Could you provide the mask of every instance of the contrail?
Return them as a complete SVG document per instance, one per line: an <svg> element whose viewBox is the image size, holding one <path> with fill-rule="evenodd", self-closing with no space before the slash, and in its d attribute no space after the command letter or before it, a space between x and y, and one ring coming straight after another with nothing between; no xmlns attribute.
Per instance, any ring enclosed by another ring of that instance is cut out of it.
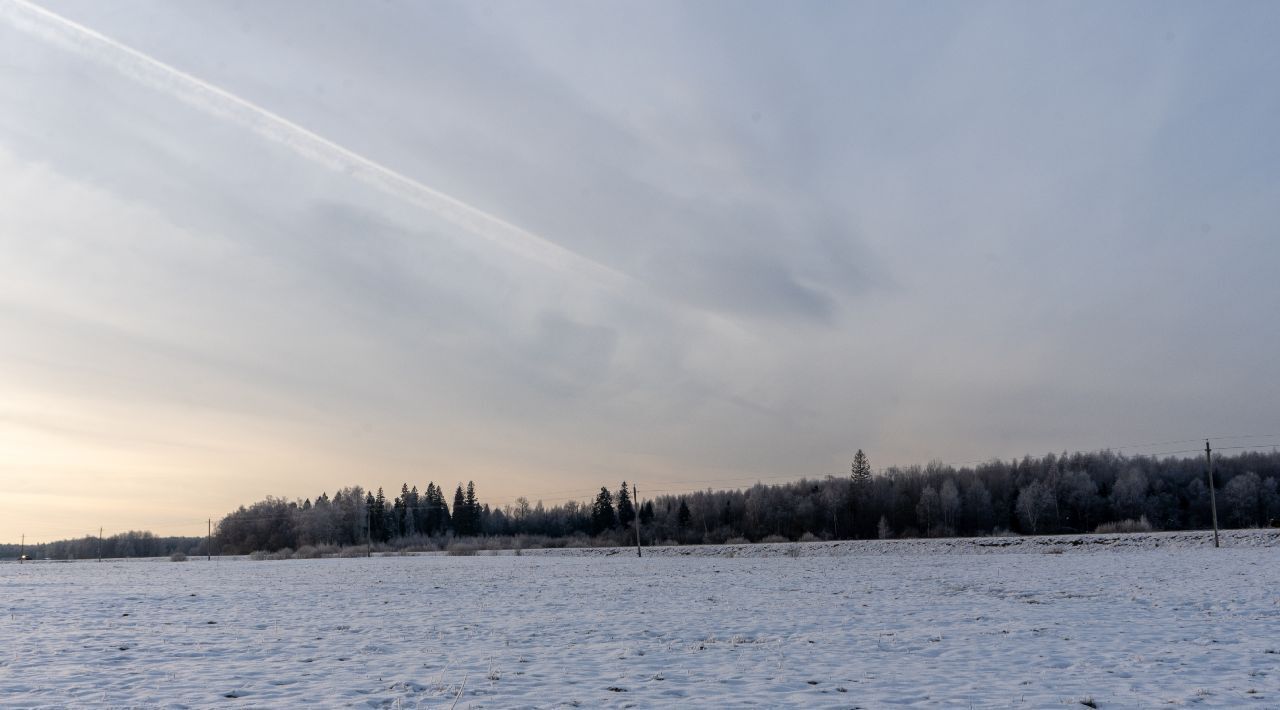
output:
<svg viewBox="0 0 1280 710"><path fill-rule="evenodd" d="M234 122L267 139L290 148L299 155L334 170L341 171L385 193L409 201L447 221L537 263L584 276L611 286L629 283L630 277L453 197L425 185L319 135L268 110L95 31L26 0L0 1L0 17L20 30L115 69L119 73L142 84L172 96L204 112Z"/></svg>

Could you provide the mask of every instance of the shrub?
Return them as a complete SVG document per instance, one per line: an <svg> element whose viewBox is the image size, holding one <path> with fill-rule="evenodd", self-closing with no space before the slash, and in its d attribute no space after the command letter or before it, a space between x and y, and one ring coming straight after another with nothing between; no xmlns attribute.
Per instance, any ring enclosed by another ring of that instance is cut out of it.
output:
<svg viewBox="0 0 1280 710"><path fill-rule="evenodd" d="M292 548L285 547L269 555L266 559L275 560L287 560L292 558L293 554Z"/></svg>
<svg viewBox="0 0 1280 710"><path fill-rule="evenodd" d="M261 550L257 550L249 554L249 559L255 561L263 561L269 559L269 553Z"/></svg>
<svg viewBox="0 0 1280 710"><path fill-rule="evenodd" d="M765 537L759 542L764 543L785 543L791 541L787 538L776 534L772 534Z"/></svg>
<svg viewBox="0 0 1280 710"><path fill-rule="evenodd" d="M294 554L294 559L315 559L321 557L321 553L316 547L308 545L302 545Z"/></svg>
<svg viewBox="0 0 1280 710"><path fill-rule="evenodd" d="M732 529L726 526L720 526L704 534L702 541L705 544L709 544L716 545L725 543L728 538L732 535Z"/></svg>
<svg viewBox="0 0 1280 710"><path fill-rule="evenodd" d="M173 562L184 562L188 559L186 554L180 551L175 551L169 556L169 560Z"/></svg>
<svg viewBox="0 0 1280 710"><path fill-rule="evenodd" d="M1153 528L1146 516L1142 515L1138 520L1128 519L1101 524L1095 529L1095 533L1103 534L1120 533L1134 533L1151 532Z"/></svg>
<svg viewBox="0 0 1280 710"><path fill-rule="evenodd" d="M805 543L812 542L816 542L820 539L814 535L810 532L806 532L799 538L799 542Z"/></svg>
<svg viewBox="0 0 1280 710"><path fill-rule="evenodd" d="M725 542L725 544L732 545L743 545L750 544L749 540L745 538L741 537L733 537Z"/></svg>
<svg viewBox="0 0 1280 710"><path fill-rule="evenodd" d="M478 550L478 546L473 543L467 542L461 542L454 540L449 543L447 547L447 556L475 556Z"/></svg>

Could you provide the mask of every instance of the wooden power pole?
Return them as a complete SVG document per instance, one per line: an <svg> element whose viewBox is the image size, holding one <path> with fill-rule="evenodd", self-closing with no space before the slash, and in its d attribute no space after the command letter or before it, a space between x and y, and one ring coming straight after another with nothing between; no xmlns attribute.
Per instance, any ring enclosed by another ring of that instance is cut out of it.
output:
<svg viewBox="0 0 1280 710"><path fill-rule="evenodd" d="M632 485L632 496L634 511L634 519L637 550L637 556L642 557L641 541L640 534L640 504L636 487L634 483Z"/></svg>
<svg viewBox="0 0 1280 710"><path fill-rule="evenodd" d="M1214 547L1219 548L1219 539L1218 520L1216 506L1216 499L1210 443L1206 440L1205 448L1209 485L1211 500L1212 519L1214 534Z"/></svg>

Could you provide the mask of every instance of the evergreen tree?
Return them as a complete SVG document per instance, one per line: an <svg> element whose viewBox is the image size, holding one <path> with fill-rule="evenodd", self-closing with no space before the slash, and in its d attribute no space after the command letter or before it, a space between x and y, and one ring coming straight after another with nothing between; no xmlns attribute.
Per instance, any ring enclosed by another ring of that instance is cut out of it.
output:
<svg viewBox="0 0 1280 710"><path fill-rule="evenodd" d="M392 523L391 513L387 505L385 495L382 487L379 487L375 500L375 510L371 520L376 520L372 537L375 541L385 542L390 539Z"/></svg>
<svg viewBox="0 0 1280 710"><path fill-rule="evenodd" d="M460 536L464 536L470 534L467 527L466 503L462 486L459 484L455 492L453 508L454 513L453 526L455 533Z"/></svg>
<svg viewBox="0 0 1280 710"><path fill-rule="evenodd" d="M403 483L400 495L398 496L399 508L397 511L398 527L398 535L405 536L412 534L414 530L413 509L411 502L411 494L407 483Z"/></svg>
<svg viewBox="0 0 1280 710"><path fill-rule="evenodd" d="M691 512L684 498L680 498L677 514L677 525L680 530L685 530L691 525Z"/></svg>
<svg viewBox="0 0 1280 710"><path fill-rule="evenodd" d="M871 482L872 474L870 465L866 456L862 450L858 449L853 460L851 468L851 478L855 484L864 485Z"/></svg>
<svg viewBox="0 0 1280 710"><path fill-rule="evenodd" d="M440 509L443 504L439 491L433 482L429 482L424 495L426 508L424 518L424 526L426 533L434 535L439 533L444 529L443 516Z"/></svg>
<svg viewBox="0 0 1280 710"><path fill-rule="evenodd" d="M655 511L652 501L646 501L640 508L639 516L641 525L646 526L652 524L655 517Z"/></svg>
<svg viewBox="0 0 1280 710"><path fill-rule="evenodd" d="M424 532L421 505L421 501L418 489L415 485L405 495L406 500L408 527L406 534L411 535L415 535Z"/></svg>
<svg viewBox="0 0 1280 710"><path fill-rule="evenodd" d="M447 530L451 528L453 524L450 509L445 499L442 486L437 485L435 489L436 493L435 498L435 506L438 516L438 526L437 533L442 534Z"/></svg>
<svg viewBox="0 0 1280 710"><path fill-rule="evenodd" d="M627 482L623 481L620 488L617 499L617 515L618 523L621 527L625 528L630 526L635 518L636 512L632 502Z"/></svg>
<svg viewBox="0 0 1280 710"><path fill-rule="evenodd" d="M475 491L475 485L473 481L469 481L467 485L465 497L465 508L466 526L469 535L475 536L480 534L481 530L481 508L478 502Z"/></svg>
<svg viewBox="0 0 1280 710"><path fill-rule="evenodd" d="M376 507L377 500L372 493L366 493L365 504L365 516L363 534L360 541L377 539L379 533L378 529L382 517L380 509Z"/></svg>
<svg viewBox="0 0 1280 710"><path fill-rule="evenodd" d="M591 520L593 533L597 534L613 528L617 522L611 494L606 487L602 487L593 504L591 515Z"/></svg>

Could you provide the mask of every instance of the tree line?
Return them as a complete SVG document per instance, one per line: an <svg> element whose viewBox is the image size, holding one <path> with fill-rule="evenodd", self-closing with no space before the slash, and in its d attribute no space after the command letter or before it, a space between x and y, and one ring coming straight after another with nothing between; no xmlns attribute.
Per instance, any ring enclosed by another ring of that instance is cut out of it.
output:
<svg viewBox="0 0 1280 710"><path fill-rule="evenodd" d="M598 544L629 544L637 520L645 544L721 543L732 540L977 536L1003 533L1038 534L1091 532L1108 524L1134 520L1159 530L1204 529L1212 523L1204 459L1127 456L1109 451L1054 454L961 467L935 463L924 466L890 467L875 475L864 452L857 451L848 474L740 489L659 495L636 506L626 481L613 490L604 485L591 501L571 501L551 506L519 497L514 504L494 508L477 500L474 483L458 484L450 509L440 486L428 482L425 495L406 483L394 499L353 486L312 500L290 501L271 497L228 515L218 524L217 543L229 553L323 544L356 545L368 542L390 544L423 538L533 536L561 543L571 539ZM1261 527L1280 517L1280 452L1215 456L1215 479L1221 523L1228 527Z"/></svg>
<svg viewBox="0 0 1280 710"><path fill-rule="evenodd" d="M450 501L443 486L430 481L422 491L406 482L395 496L354 486L299 501L273 497L237 509L218 522L212 545L215 555L327 545L341 547L373 545L401 548L459 538L532 538L545 545L632 544L637 521L644 544L685 544L772 540L971 536L1008 533L1039 534L1088 532L1127 520L1161 530L1205 529L1212 523L1204 458L1131 457L1109 451L1055 454L959 467L939 463L888 468L875 475L864 452L856 452L848 474L743 488L660 495L636 504L625 481L615 489L603 485L593 499L549 506L523 498L499 508L480 501L474 483L457 484ZM1214 462L1219 519L1224 527L1266 526L1280 517L1280 452L1215 455ZM127 533L104 539L103 557L166 555L176 551L204 555L204 538L159 538L149 533ZM97 557L97 537L46 544L39 555L57 559ZM17 545L0 546L0 557L17 557Z"/></svg>
<svg viewBox="0 0 1280 710"><path fill-rule="evenodd" d="M144 557L161 557L179 553L190 555L207 555L205 537L166 536L162 537L146 531L130 531L102 537L87 535L83 537L22 546L15 544L0 545L0 559L15 559L21 554L26 554L33 559L52 559L57 560Z"/></svg>

